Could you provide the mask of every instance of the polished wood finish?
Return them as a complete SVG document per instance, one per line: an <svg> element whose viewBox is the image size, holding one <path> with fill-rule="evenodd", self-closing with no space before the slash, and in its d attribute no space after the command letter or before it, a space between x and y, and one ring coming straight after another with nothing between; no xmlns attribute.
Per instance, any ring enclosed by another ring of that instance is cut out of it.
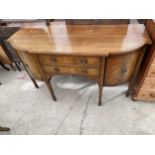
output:
<svg viewBox="0 0 155 155"><path fill-rule="evenodd" d="M26 24L10 38L8 40L17 51L19 54L27 69L29 70L32 77L41 80L45 81L52 96L55 101L56 99L52 87L50 84L50 80L54 75L61 74L70 74L75 75L86 76L95 80L96 80L99 86L99 97L98 104L101 105L102 89L104 85L118 85L118 84L130 81L132 77L137 75L137 71L139 68L138 62L140 63L139 57L144 53L144 49L147 44L151 44L151 41L148 35L144 25L99 25L68 25L63 22L53 22L48 25L44 24ZM110 78L113 76L115 78Z"/></svg>
<svg viewBox="0 0 155 155"><path fill-rule="evenodd" d="M52 54L61 55L78 55L82 56L87 55L96 56L100 56L112 54L125 53L133 51L138 49L142 47L146 44L150 44L151 41L145 29L145 26L140 24L118 25L65 25L67 24L52 22L49 27L45 24L27 24L13 35L9 40L13 46L22 51L26 51L27 53L40 54Z"/></svg>
<svg viewBox="0 0 155 155"><path fill-rule="evenodd" d="M154 64L155 60L155 24L154 20L147 20L146 23L146 27L151 38L153 43L152 44L152 45L147 48L147 51L145 55L145 59L144 59L138 78L137 76L137 81L134 90L133 99L136 100L144 100L155 101L155 62Z"/></svg>

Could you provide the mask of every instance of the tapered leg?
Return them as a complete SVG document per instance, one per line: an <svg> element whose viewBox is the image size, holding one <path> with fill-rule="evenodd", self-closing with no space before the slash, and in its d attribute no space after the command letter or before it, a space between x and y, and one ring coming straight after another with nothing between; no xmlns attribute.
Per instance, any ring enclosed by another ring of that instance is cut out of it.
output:
<svg viewBox="0 0 155 155"><path fill-rule="evenodd" d="M46 81L45 82L49 90L52 97L54 101L57 101L56 97L54 93L54 91L50 83L50 80Z"/></svg>
<svg viewBox="0 0 155 155"><path fill-rule="evenodd" d="M130 92L129 91L131 90L128 88L127 92L126 92L126 97L129 97ZM129 86L128 86L129 87Z"/></svg>
<svg viewBox="0 0 155 155"><path fill-rule="evenodd" d="M15 62L15 66L17 67L18 71L22 71L21 70L19 63Z"/></svg>
<svg viewBox="0 0 155 155"><path fill-rule="evenodd" d="M11 128L5 127L0 126L0 131L10 131L10 129Z"/></svg>
<svg viewBox="0 0 155 155"><path fill-rule="evenodd" d="M102 88L104 87L100 86L99 87L99 98L98 105L101 106L102 104Z"/></svg>
<svg viewBox="0 0 155 155"><path fill-rule="evenodd" d="M100 73L98 79L99 91L98 104L100 107L102 104L102 93L104 82L104 78L105 66L104 68L105 64L105 57L103 57L102 59L101 57L100 64Z"/></svg>
<svg viewBox="0 0 155 155"><path fill-rule="evenodd" d="M31 74L24 63L22 62L25 69L33 83L36 88L40 88L39 87L36 81L32 76Z"/></svg>
<svg viewBox="0 0 155 155"><path fill-rule="evenodd" d="M16 69L13 64L10 64L10 66L15 72L16 70Z"/></svg>
<svg viewBox="0 0 155 155"><path fill-rule="evenodd" d="M33 83L36 88L40 88L39 87L35 79L30 76L31 79Z"/></svg>
<svg viewBox="0 0 155 155"><path fill-rule="evenodd" d="M8 71L9 71L11 70L7 67L0 61L0 65L5 69Z"/></svg>
<svg viewBox="0 0 155 155"><path fill-rule="evenodd" d="M26 70L27 72L35 87L38 88L39 88L39 87L36 81L31 75L27 69Z"/></svg>
<svg viewBox="0 0 155 155"><path fill-rule="evenodd" d="M136 78L134 76L131 80L130 82L129 80L128 89L126 93L126 97L128 97L133 94L134 84Z"/></svg>

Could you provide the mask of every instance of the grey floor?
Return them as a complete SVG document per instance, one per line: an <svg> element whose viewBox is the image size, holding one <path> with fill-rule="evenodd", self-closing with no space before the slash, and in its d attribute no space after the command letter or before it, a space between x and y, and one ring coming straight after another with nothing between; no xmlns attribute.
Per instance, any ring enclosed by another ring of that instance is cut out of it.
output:
<svg viewBox="0 0 155 155"><path fill-rule="evenodd" d="M125 98L125 92L127 89L126 85L114 87L105 87L103 94L103 104L100 108L97 104L98 88L95 82L86 78L69 76L57 76L52 79L52 82L58 101L54 103L49 93L46 86L43 82L37 81L41 89L35 89L25 71L20 72L16 71L17 72L12 71L8 72L1 68L0 69L0 81L4 84L0 86L0 125L11 127L11 132L1 132L0 134L62 134L66 135L75 134L79 135L80 134L155 134L155 104L152 102L134 102L129 98Z"/></svg>

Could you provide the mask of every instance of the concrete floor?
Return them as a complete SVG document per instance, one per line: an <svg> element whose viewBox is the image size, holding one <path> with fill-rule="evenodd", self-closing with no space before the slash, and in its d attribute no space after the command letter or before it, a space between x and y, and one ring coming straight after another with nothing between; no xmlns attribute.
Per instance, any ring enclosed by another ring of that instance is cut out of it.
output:
<svg viewBox="0 0 155 155"><path fill-rule="evenodd" d="M66 135L77 134L77 135L82 134L155 134L155 104L152 102L134 102L129 98L125 98L125 92L127 89L126 85L114 87L105 87L103 93L103 104L100 108L97 104L98 88L94 81L82 77L62 76L57 76L52 79L52 82L58 101L54 102L51 97L46 86L43 82L38 81L40 89L34 88L33 84L27 75L25 71L19 72L10 71L10 72L3 70L5 69L0 68L0 81L4 84L0 86L0 124L11 128L11 132L1 132L0 134L62 134Z"/></svg>

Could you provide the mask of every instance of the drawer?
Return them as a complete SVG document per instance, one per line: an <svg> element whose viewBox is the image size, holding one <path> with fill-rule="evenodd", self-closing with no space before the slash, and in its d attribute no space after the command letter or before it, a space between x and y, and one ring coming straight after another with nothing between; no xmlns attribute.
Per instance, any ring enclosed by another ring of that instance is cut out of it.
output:
<svg viewBox="0 0 155 155"><path fill-rule="evenodd" d="M155 91L155 77L146 77L142 86L142 89L154 89Z"/></svg>
<svg viewBox="0 0 155 155"><path fill-rule="evenodd" d="M150 68L148 72L147 76L151 77L155 77L155 64L151 64Z"/></svg>
<svg viewBox="0 0 155 155"><path fill-rule="evenodd" d="M95 68L87 68L71 67L61 67L57 66L59 67L55 66L56 67L52 66L43 66L44 70L46 74L51 75L52 73L57 74L69 74L78 75L82 75L89 76L98 77L99 71L99 69Z"/></svg>
<svg viewBox="0 0 155 155"><path fill-rule="evenodd" d="M147 100L154 100L155 102L155 90L151 89L141 89L139 93L138 98L140 98L145 100L149 99Z"/></svg>
<svg viewBox="0 0 155 155"><path fill-rule="evenodd" d="M45 65L86 65L99 66L100 63L100 59L97 57L87 57L71 56L53 56L45 55L41 55L40 57L39 55L40 62Z"/></svg>

